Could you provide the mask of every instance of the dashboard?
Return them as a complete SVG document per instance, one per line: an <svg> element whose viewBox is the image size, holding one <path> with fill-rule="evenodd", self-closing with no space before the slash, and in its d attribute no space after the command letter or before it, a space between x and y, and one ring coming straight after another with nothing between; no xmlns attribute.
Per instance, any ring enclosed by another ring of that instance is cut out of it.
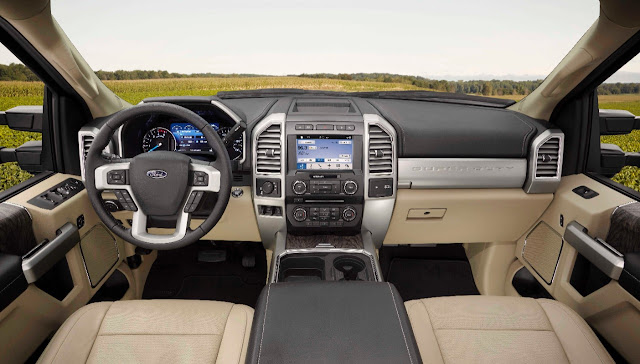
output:
<svg viewBox="0 0 640 364"><path fill-rule="evenodd" d="M248 128L228 145L227 152L232 161L234 198L239 204L250 193L250 201L237 210L243 221L248 215L255 216L260 238L268 246L274 243L279 233L349 235L368 230L375 245L381 244L390 225L391 219L404 190L455 189L519 189L527 194L554 193L561 179L564 135L543 122L524 116L495 103L487 106L488 100L472 100L470 104L393 98L375 94L342 95L308 94L303 90L259 91L220 93L214 97L172 97L148 99L144 102L168 102L184 106L202 117L223 137L242 121ZM175 151L204 159L215 158L199 131L183 120L152 114L132 120L116 132L110 152L126 158L159 150ZM82 162L86 147L105 120L96 120L78 133ZM401 220L412 223L431 213L418 202ZM206 195L193 215L202 217L212 207L216 197Z"/></svg>
<svg viewBox="0 0 640 364"><path fill-rule="evenodd" d="M189 123L182 120L159 114L152 114L137 118L126 124L119 132L120 136L121 153L123 157L130 158L142 153L152 152L158 150L175 151L203 158L213 157L213 152L207 145L207 141L199 130ZM232 115L211 104L186 103L181 105L196 113L211 125L223 139L236 123ZM240 134L227 149L231 161L244 161L244 135Z"/></svg>

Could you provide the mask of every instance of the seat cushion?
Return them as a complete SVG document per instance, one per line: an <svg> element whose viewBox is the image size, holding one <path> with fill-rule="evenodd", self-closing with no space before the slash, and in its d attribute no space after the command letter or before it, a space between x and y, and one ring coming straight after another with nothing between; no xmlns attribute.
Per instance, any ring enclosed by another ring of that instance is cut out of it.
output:
<svg viewBox="0 0 640 364"><path fill-rule="evenodd" d="M455 297L442 297L408 301L405 305L423 361L431 363L459 363L463 362L486 363L503 363L613 363L612 359L585 321L567 306L553 300L512 297L477 296L457 296Z"/></svg>
<svg viewBox="0 0 640 364"><path fill-rule="evenodd" d="M55 335L39 359L39 363L184 363L244 363L254 310L247 306L214 301L164 300L140 300L135 301L102 302L84 306L68 318Z"/></svg>

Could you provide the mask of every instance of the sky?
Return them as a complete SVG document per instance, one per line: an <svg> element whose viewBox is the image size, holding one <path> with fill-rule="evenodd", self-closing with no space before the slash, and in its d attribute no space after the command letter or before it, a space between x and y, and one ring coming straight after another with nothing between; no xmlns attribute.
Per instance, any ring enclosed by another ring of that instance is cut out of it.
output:
<svg viewBox="0 0 640 364"><path fill-rule="evenodd" d="M52 0L52 11L61 26L94 70L149 69L185 73L249 73L279 75L307 73L339 73L380 72L422 76L440 79L539 79L548 74L595 21L599 12L599 2L595 0L537 0L533 1L489 0L428 1L424 0L312 1L282 0L278 1L132 0L89 1L83 0ZM637 75L640 82L640 60L634 60L623 70ZM9 63L12 59L4 49L0 54L0 63Z"/></svg>

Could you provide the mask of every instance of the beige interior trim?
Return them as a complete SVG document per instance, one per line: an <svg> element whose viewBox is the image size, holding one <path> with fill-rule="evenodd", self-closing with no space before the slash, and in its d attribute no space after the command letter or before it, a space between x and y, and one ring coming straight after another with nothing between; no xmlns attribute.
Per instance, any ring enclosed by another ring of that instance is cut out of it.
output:
<svg viewBox="0 0 640 364"><path fill-rule="evenodd" d="M44 339L53 332L75 311L86 304L95 293L104 283L106 279L102 279L96 287L92 288L88 278L79 244L66 253L66 258L74 285L73 290L60 302L31 283L26 291L0 313L0 356L2 362L24 362ZM34 233L38 242L55 237L55 230L69 221L75 224L78 216L84 214L85 224L79 231L80 236L85 236L93 227L101 224L89 201L86 190L79 193L53 210L47 210L31 205L27 201L68 178L80 178L72 175L55 174L8 200L9 202L26 207L32 217ZM136 282L136 274L131 271L124 261L127 252L131 251L131 246L116 237L117 248L120 253L119 263L110 268L105 278L109 276L117 269L124 273L130 284L130 290L125 294L125 298L138 298L143 293ZM145 257L143 263L150 265Z"/></svg>
<svg viewBox="0 0 640 364"><path fill-rule="evenodd" d="M110 91L97 77L94 72L77 50L51 14L50 0L24 0L22 1L6 1L0 2L0 15L8 21L34 46L86 102L94 118L109 115L130 105Z"/></svg>
<svg viewBox="0 0 640 364"><path fill-rule="evenodd" d="M558 103L598 66L632 36L640 30L640 2L636 1L614 0L600 0L601 6L600 16L540 86L528 96L509 108L538 119L549 120L552 113Z"/></svg>
<svg viewBox="0 0 640 364"><path fill-rule="evenodd" d="M472 270L474 280L477 288L482 295L505 295L504 277L508 275L509 268L516 260L514 256L514 251L516 246L516 242L497 242L493 243L467 243L463 245Z"/></svg>
<svg viewBox="0 0 640 364"><path fill-rule="evenodd" d="M554 280L550 285L544 282L522 255L524 236L517 242L516 256L521 264L529 269L539 282L559 301L567 305L578 313L594 328L621 354L630 362L640 362L640 329L640 302L614 281L597 291L585 297L580 295L569 282L577 254L576 250L568 243L564 241ZM617 206L634 201L629 198L584 175L573 175L563 177L553 202L540 219L562 236L568 223L574 220L588 228L590 236L605 238L609 228L611 214ZM578 186L585 186L598 192L600 196L590 199L584 199L571 191ZM516 266L511 266L505 286L510 285ZM515 295L515 290L506 289L506 294ZM560 226L560 215L563 216L564 226Z"/></svg>
<svg viewBox="0 0 640 364"><path fill-rule="evenodd" d="M521 189L457 189L453 190L443 189L400 189L397 193L397 197L390 225L383 244L414 244L447 243L506 242L515 241L527 231L543 213L553 198L553 194L527 194ZM441 218L415 219L410 211L414 209L446 209Z"/></svg>
<svg viewBox="0 0 640 364"><path fill-rule="evenodd" d="M233 186L233 189L241 188L244 192L239 198L231 197L223 216L213 229L201 239L205 240L247 241L254 242L261 242L260 236L253 204L251 197L252 196L251 187L246 186L240 187ZM115 218L119 219L125 223L125 226L130 227L126 221L132 218L132 213L129 211L120 211L113 214ZM149 232L155 234L169 234L174 232L170 229L150 228ZM191 229L197 228L201 224L203 220L197 219L193 219L191 223ZM115 199L115 195L108 193L103 193L103 198Z"/></svg>

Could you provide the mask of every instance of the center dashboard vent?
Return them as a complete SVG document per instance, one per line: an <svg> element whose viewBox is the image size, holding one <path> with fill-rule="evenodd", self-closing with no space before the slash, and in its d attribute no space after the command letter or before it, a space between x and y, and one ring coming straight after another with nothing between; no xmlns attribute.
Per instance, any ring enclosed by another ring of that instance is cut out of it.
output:
<svg viewBox="0 0 640 364"><path fill-rule="evenodd" d="M272 124L263 131L256 139L256 171L261 173L274 174L279 174L281 171L281 141L282 129L280 124Z"/></svg>
<svg viewBox="0 0 640 364"><path fill-rule="evenodd" d="M369 125L369 140L368 161L370 173L393 173L393 149L391 136L383 129L377 125Z"/></svg>
<svg viewBox="0 0 640 364"><path fill-rule="evenodd" d="M553 136L541 145L540 146L537 152L537 156L535 172L536 178L555 178L559 177L559 162L561 137Z"/></svg>

